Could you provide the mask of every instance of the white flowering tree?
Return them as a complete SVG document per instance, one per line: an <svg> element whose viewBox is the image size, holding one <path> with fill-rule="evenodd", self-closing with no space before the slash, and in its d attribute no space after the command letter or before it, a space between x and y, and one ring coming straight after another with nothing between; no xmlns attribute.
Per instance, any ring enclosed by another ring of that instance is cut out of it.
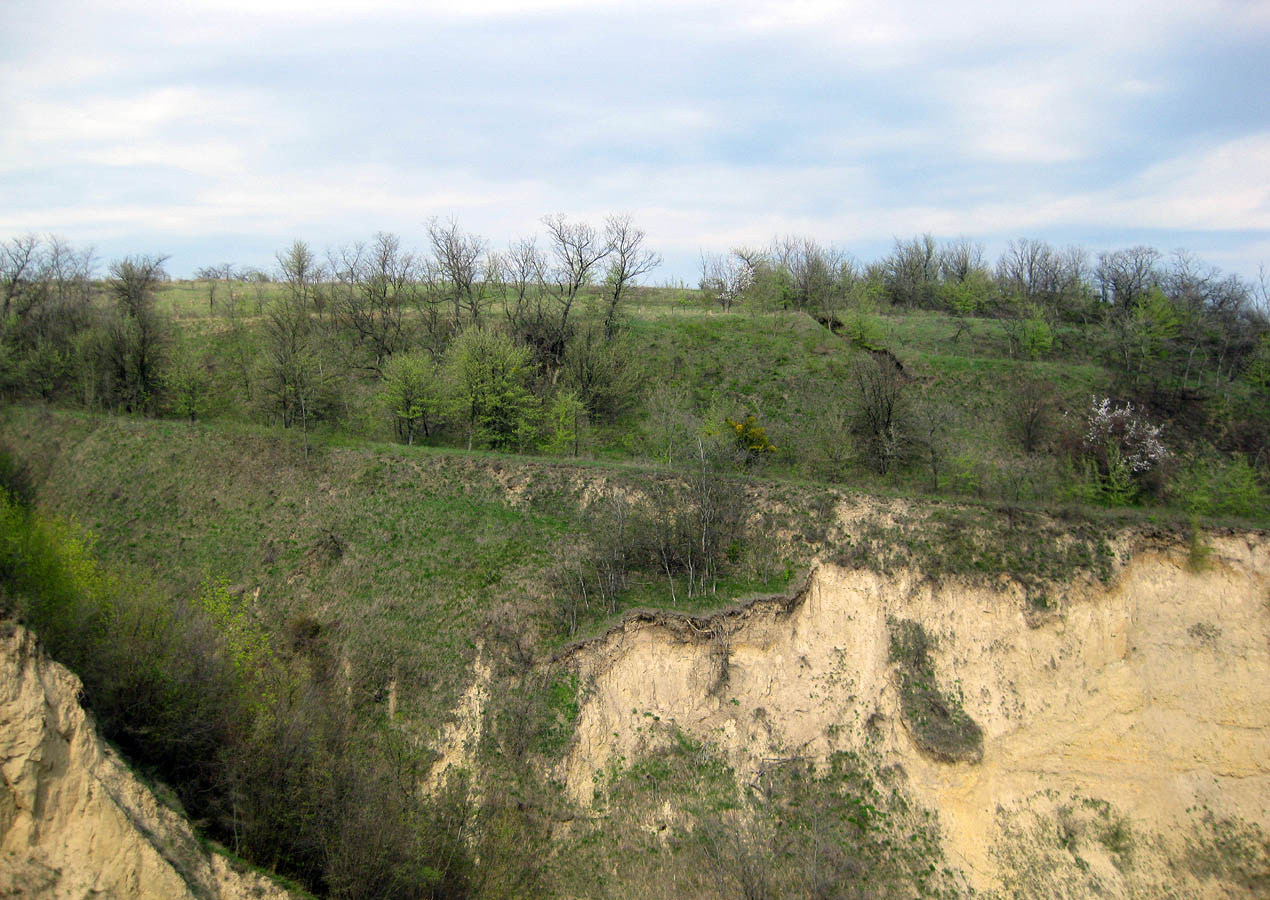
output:
<svg viewBox="0 0 1270 900"><path fill-rule="evenodd" d="M730 310L755 283L755 266L752 258L743 252L734 251L728 255L702 254L701 261L701 275L699 286L702 291L725 311Z"/></svg>
<svg viewBox="0 0 1270 900"><path fill-rule="evenodd" d="M1108 396L1101 399L1093 397L1085 416L1085 427L1080 446L1090 500L1108 505L1124 505L1139 498L1145 478L1170 454L1162 440L1163 426L1153 425L1128 402L1116 406Z"/></svg>

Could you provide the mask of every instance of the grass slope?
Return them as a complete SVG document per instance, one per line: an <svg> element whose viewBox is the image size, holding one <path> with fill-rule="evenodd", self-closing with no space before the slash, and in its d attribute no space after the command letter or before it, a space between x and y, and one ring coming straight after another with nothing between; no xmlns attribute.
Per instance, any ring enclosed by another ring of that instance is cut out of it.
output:
<svg viewBox="0 0 1270 900"><path fill-rule="evenodd" d="M427 450L317 447L307 458L301 444L270 432L15 410L7 412L4 432L17 451L35 464L44 504L55 514L73 518L92 532L103 559L149 575L170 596L191 596L206 579L221 579L252 596L259 618L278 632L305 616L339 630L364 689L381 692L391 676L406 681L423 718L434 718L452 706L472 653L493 609L524 597L526 573L541 570L573 521L576 505L512 503L499 481L500 461L452 456Z"/></svg>

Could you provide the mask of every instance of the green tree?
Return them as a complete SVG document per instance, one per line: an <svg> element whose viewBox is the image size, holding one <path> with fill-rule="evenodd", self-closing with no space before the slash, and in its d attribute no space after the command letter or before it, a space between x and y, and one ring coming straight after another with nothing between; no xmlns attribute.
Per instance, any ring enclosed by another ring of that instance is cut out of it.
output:
<svg viewBox="0 0 1270 900"><path fill-rule="evenodd" d="M1125 368L1139 380L1157 375L1156 367L1166 367L1182 326L1181 314L1170 299L1157 287L1151 287L1134 301L1130 313L1123 317L1119 333L1121 353Z"/></svg>
<svg viewBox="0 0 1270 900"><path fill-rule="evenodd" d="M1053 345L1053 332L1048 323L1039 315L1034 314L1022 323L1021 338L1022 349L1033 361L1049 353Z"/></svg>
<svg viewBox="0 0 1270 900"><path fill-rule="evenodd" d="M384 367L384 376L380 391L380 400L393 419L397 434L408 444L413 444L414 437L420 431L427 438L440 415L444 404L444 396L436 365L428 353L420 350L393 356Z"/></svg>
<svg viewBox="0 0 1270 900"><path fill-rule="evenodd" d="M575 391L562 391L556 395L547 409L545 418L547 434L543 450L550 454L560 454L571 453L574 457L579 455L582 435L586 424L586 406Z"/></svg>
<svg viewBox="0 0 1270 900"><path fill-rule="evenodd" d="M194 421L206 413L209 405L211 381L205 362L192 348L185 346L173 353L163 379L169 399L171 412L180 417Z"/></svg>
<svg viewBox="0 0 1270 900"><path fill-rule="evenodd" d="M981 269L972 269L963 279L945 282L942 289L947 305L956 317L974 316L988 306L992 290L992 286L989 274Z"/></svg>
<svg viewBox="0 0 1270 900"><path fill-rule="evenodd" d="M255 377L257 402L270 420L278 419L285 428L299 426L303 432L306 458L309 450L309 431L317 421L334 417L338 395L338 373L330 358L330 349L298 295L288 292L274 301L266 318L264 332L264 350Z"/></svg>
<svg viewBox="0 0 1270 900"><path fill-rule="evenodd" d="M324 273L320 264L307 244L300 240L295 240L290 248L277 254L276 258L279 266L280 278L284 286L285 294L297 308L306 311L311 307L320 314L324 305L324 297L319 289Z"/></svg>
<svg viewBox="0 0 1270 900"><path fill-rule="evenodd" d="M529 389L533 368L531 351L502 333L479 327L470 327L456 338L447 352L444 364L446 379L458 413L466 421L469 450L475 442L505 451L523 443L532 424L534 399Z"/></svg>
<svg viewBox="0 0 1270 900"><path fill-rule="evenodd" d="M569 342L562 362L561 383L577 394L590 414L598 421L614 422L622 414L638 403L645 378L636 363L630 340L621 336L611 339L605 339L602 328L597 322L588 322L578 329Z"/></svg>
<svg viewBox="0 0 1270 900"><path fill-rule="evenodd" d="M111 263L108 289L116 303L114 313L106 322L99 349L101 361L110 388L108 401L129 411L150 411L161 386L161 369L164 349L167 342L166 323L154 307L154 293L160 281L166 277L162 267L167 257L140 256L127 258Z"/></svg>

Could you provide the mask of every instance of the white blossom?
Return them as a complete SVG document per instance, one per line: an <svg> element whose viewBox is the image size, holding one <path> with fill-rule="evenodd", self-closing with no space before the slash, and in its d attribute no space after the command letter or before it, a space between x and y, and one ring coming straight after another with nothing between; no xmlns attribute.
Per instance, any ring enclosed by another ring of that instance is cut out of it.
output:
<svg viewBox="0 0 1270 900"><path fill-rule="evenodd" d="M1122 459L1134 473L1145 473L1169 454L1161 439L1163 427L1152 425L1136 411L1131 403L1127 402L1122 406L1114 406L1108 396L1100 401L1094 396L1087 414L1087 428L1083 442L1085 451L1097 453L1113 445L1119 452Z"/></svg>

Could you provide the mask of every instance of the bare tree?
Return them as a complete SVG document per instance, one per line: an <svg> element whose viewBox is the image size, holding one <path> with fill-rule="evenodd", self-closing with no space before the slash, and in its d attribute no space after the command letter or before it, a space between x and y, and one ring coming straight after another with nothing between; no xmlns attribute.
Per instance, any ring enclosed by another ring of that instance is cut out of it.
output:
<svg viewBox="0 0 1270 900"><path fill-rule="evenodd" d="M946 243L940 253L940 272L943 280L958 283L964 282L977 273L987 273L983 247L981 243L964 238L959 238Z"/></svg>
<svg viewBox="0 0 1270 900"><path fill-rule="evenodd" d="M1053 383L1020 375L1011 386L1006 410L1008 426L1018 438L1024 451L1030 454L1036 452L1048 436L1057 404L1057 391Z"/></svg>
<svg viewBox="0 0 1270 900"><path fill-rule="evenodd" d="M36 239L28 257L23 246L19 252L19 257L10 261L5 278L16 281L17 291L9 298L6 290L6 305L17 317L25 339L29 341L50 340L64 345L73 332L86 324L91 303L92 281L96 261L92 247L77 252L66 240L50 234L46 239Z"/></svg>
<svg viewBox="0 0 1270 900"><path fill-rule="evenodd" d="M332 313L337 323L353 335L356 344L367 351L371 357L365 366L378 375L389 357L409 347L411 340L406 313L418 306L420 291L420 265L413 255L401 249L399 238L392 234L381 232L376 234L370 245L356 244L330 256L330 269L333 279Z"/></svg>
<svg viewBox="0 0 1270 900"><path fill-rule="evenodd" d="M547 265L547 261L537 246L536 238L530 237L515 241L505 254L500 257L502 279L512 292L509 309L516 309L530 300L532 295L540 295Z"/></svg>
<svg viewBox="0 0 1270 900"><path fill-rule="evenodd" d="M659 254L644 247L645 232L633 225L629 215L610 216L606 219L605 238L611 256L606 281L608 293L604 324L605 338L611 340L616 330L618 309L624 291L638 278L660 265L662 260Z"/></svg>
<svg viewBox="0 0 1270 900"><path fill-rule="evenodd" d="M850 372L855 404L853 429L863 461L877 474L886 475L895 464L903 462L912 451L907 393L907 378L890 355L874 354L859 357L853 364Z"/></svg>
<svg viewBox="0 0 1270 900"><path fill-rule="evenodd" d="M1249 301L1253 313L1264 321L1270 321L1270 276L1264 263L1259 265L1257 282L1253 285Z"/></svg>
<svg viewBox="0 0 1270 900"><path fill-rule="evenodd" d="M571 317L578 299L593 280L596 270L613 248L589 223L571 223L563 213L544 217L543 224L547 227L549 250L543 254L532 240L524 240L513 246L509 254L510 276L518 296L509 307L508 314L514 333L533 348L540 367L557 369L563 360L573 329Z"/></svg>
<svg viewBox="0 0 1270 900"><path fill-rule="evenodd" d="M47 240L47 251L43 267L52 283L58 301L68 301L78 298L84 298L88 293L96 263L95 251L91 246L82 250L76 250L64 239L56 235L50 235Z"/></svg>
<svg viewBox="0 0 1270 900"><path fill-rule="evenodd" d="M207 282L209 287L209 313L214 310L216 293L220 282L224 282L228 293L231 306L236 301L233 292L234 283L241 275L232 263L222 263L218 265L202 267L195 271L195 277L199 280Z"/></svg>
<svg viewBox="0 0 1270 900"><path fill-rule="evenodd" d="M333 390L336 374L322 351L322 334L300 292L287 291L274 300L267 312L264 324L264 347L258 370L256 398L269 420L275 417L287 428L298 426L303 430L306 460L309 453L309 429L312 424L326 415L333 404Z"/></svg>
<svg viewBox="0 0 1270 900"><path fill-rule="evenodd" d="M110 266L109 290L121 309L130 315L137 315L153 307L154 292L158 285L166 276L163 266L168 256L132 256L113 262Z"/></svg>
<svg viewBox="0 0 1270 900"><path fill-rule="evenodd" d="M707 863L707 869L721 897L735 897L741 900L771 900L781 894L774 882L777 858L774 848L776 842L771 823L766 817L743 810L726 817L718 814L702 818L697 824L695 835Z"/></svg>
<svg viewBox="0 0 1270 900"><path fill-rule="evenodd" d="M3 316L7 318L12 304L21 292L29 285L39 263L41 240L34 234L28 234L7 241L0 245L0 286L3 290Z"/></svg>
<svg viewBox="0 0 1270 900"><path fill-rule="evenodd" d="M918 401L913 407L911 414L911 428L914 447L927 467L931 477L931 490L937 492L940 487L940 474L950 453L951 433L956 414L953 406L941 400L934 391L923 391Z"/></svg>
<svg viewBox="0 0 1270 900"><path fill-rule="evenodd" d="M258 269L248 268L240 271L239 276L245 283L252 285L257 315L264 312L264 304L266 293L266 286L272 282L272 277L268 272Z"/></svg>
<svg viewBox="0 0 1270 900"><path fill-rule="evenodd" d="M428 224L428 235L432 246L437 276L437 285L453 307L453 325L456 332L462 328L465 312L471 325L479 323L487 292L489 264L487 258L487 242L477 235L462 232L454 218L444 222L434 219Z"/></svg>
<svg viewBox="0 0 1270 900"><path fill-rule="evenodd" d="M512 332L533 349L540 366L557 365L563 358L568 335L567 321L561 322L557 315L557 304L554 298L548 297L546 283L549 261L538 246L535 238L530 237L515 241L499 259L502 283L509 294L504 311Z"/></svg>
<svg viewBox="0 0 1270 900"><path fill-rule="evenodd" d="M883 261L883 283L893 303L904 306L920 306L929 304L937 284L940 271L940 258L937 243L929 233L907 241L895 240L895 245L891 255Z"/></svg>
<svg viewBox="0 0 1270 900"><path fill-rule="evenodd" d="M1087 251L1074 245L1058 251L1043 240L1022 238L1011 242L997 263L997 281L1003 291L1017 299L1035 305L1050 319L1086 320L1091 311L1091 295L1088 286L1090 275Z"/></svg>
<svg viewBox="0 0 1270 900"><path fill-rule="evenodd" d="M999 282L1004 289L1021 299L1033 302L1040 302L1053 296L1059 285L1059 260L1051 246L1043 240L1022 238L1010 241L998 264L997 273Z"/></svg>
<svg viewBox="0 0 1270 900"><path fill-rule="evenodd" d="M1136 301L1152 287L1158 285L1161 279L1157 266L1161 254L1155 248L1140 246L1099 254L1098 264L1095 274L1101 293L1103 302L1111 305L1117 310L1122 312L1130 310Z"/></svg>
<svg viewBox="0 0 1270 900"><path fill-rule="evenodd" d="M591 283L598 264L608 256L612 248L594 227L585 223L571 223L563 213L545 216L542 221L548 232L551 254L556 264L549 274L549 286L561 307L560 316L562 322L567 322L571 310L581 291Z"/></svg>
<svg viewBox="0 0 1270 900"><path fill-rule="evenodd" d="M790 289L790 302L794 308L817 312L826 318L834 315L854 277L854 267L839 249L822 247L813 237L791 237L780 239L773 244L772 257L787 276Z"/></svg>
<svg viewBox="0 0 1270 900"><path fill-rule="evenodd" d="M1097 310L1091 286L1092 274L1088 252L1083 246L1072 244L1058 252L1061 295L1059 313L1069 320L1087 323Z"/></svg>

